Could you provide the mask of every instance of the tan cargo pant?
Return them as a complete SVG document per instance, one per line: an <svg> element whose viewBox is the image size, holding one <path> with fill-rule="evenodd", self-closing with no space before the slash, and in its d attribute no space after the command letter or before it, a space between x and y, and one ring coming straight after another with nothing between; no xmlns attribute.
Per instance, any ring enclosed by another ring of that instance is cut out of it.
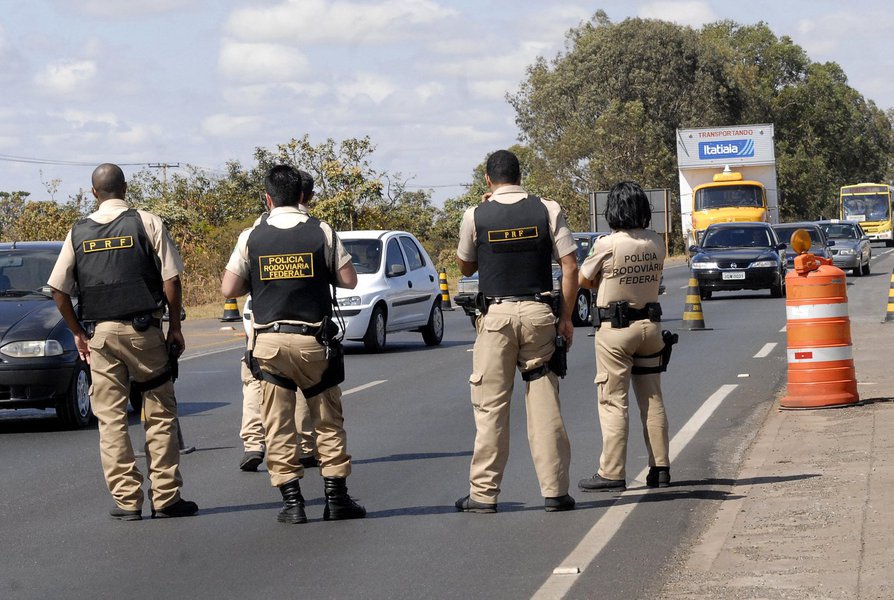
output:
<svg viewBox="0 0 894 600"><path fill-rule="evenodd" d="M97 418L100 438L101 462L108 487L118 506L126 510L140 510L143 504L142 475L137 467L128 427L127 411L131 377L137 381L145 381L160 373L166 366L168 358L164 335L160 329L153 327L144 332L138 332L129 324L108 321L97 323L94 335L90 341L92 386L91 397L93 411ZM179 500L182 481L179 469L180 456L178 438L177 412L173 382L167 382L143 394L145 446L150 482L150 501L156 509L164 508Z"/></svg>
<svg viewBox="0 0 894 600"><path fill-rule="evenodd" d="M241 363L240 375L243 387L243 399L242 420L240 436L243 441L244 451L248 452L253 451L266 452L265 431L261 415L262 390L260 381L254 378L244 360ZM315 434L307 403L303 398L297 398L295 404L296 408L295 415L296 426L298 433L299 458L315 457Z"/></svg>
<svg viewBox="0 0 894 600"><path fill-rule="evenodd" d="M632 375L631 370L635 362L644 366L653 366L659 363L658 359L635 359L634 355L644 356L659 352L664 346L661 334L661 324L645 320L633 321L628 328L612 329L609 323L603 323L596 333L596 381L598 394L598 412L602 432L603 446L598 474L607 479L626 479L626 459L629 424L628 397L631 380L639 408L645 441L649 456L649 466L669 466L668 424L660 386L661 373Z"/></svg>
<svg viewBox="0 0 894 600"><path fill-rule="evenodd" d="M528 371L547 363L554 351L556 331L555 319L548 305L537 302L508 302L490 305L487 315L479 317L473 353L473 371L470 377L471 398L476 426L476 436L470 471L470 495L473 500L486 503L496 503L509 451L509 428L510 405L516 370ZM546 497L557 497L568 493L569 483L570 446L560 410L557 377L551 371L547 375L526 383L527 433L532 456L542 495Z"/></svg>
<svg viewBox="0 0 894 600"><path fill-rule="evenodd" d="M280 386L262 381L261 415L266 432L267 464L272 486L277 487L303 475L303 468L299 462L298 435L295 418L295 405L303 396ZM263 370L290 378L301 387L308 387L319 382L328 363L323 346L312 336L286 333L262 332L257 335L253 352ZM321 475L325 477L347 477L351 471L350 455L346 452L346 435L343 424L340 386L336 386L306 401L316 433Z"/></svg>

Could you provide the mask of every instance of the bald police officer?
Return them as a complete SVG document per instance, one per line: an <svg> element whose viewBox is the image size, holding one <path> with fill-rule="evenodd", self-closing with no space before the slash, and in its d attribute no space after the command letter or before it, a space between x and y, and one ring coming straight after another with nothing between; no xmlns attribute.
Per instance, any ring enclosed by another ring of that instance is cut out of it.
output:
<svg viewBox="0 0 894 600"><path fill-rule="evenodd" d="M486 163L486 181L490 191L480 204L464 212L456 260L464 276L479 271L482 314L476 322L477 334L473 352L473 370L470 379L476 437L470 471L470 494L456 501L458 511L494 514L509 450L509 411L516 368L525 380L529 442L546 512L572 510L576 501L568 494L570 446L560 411L557 376L547 366L555 350L556 320L552 310L552 257L560 261L562 272L562 306L557 330L569 347L573 336L571 313L577 288L576 244L558 203L531 196L520 185L521 176L518 158L507 150L492 153Z"/></svg>
<svg viewBox="0 0 894 600"><path fill-rule="evenodd" d="M142 385L150 491L151 514L153 518L190 516L198 512L196 503L182 499L176 401L168 363L169 347L176 345L178 355L186 348L180 325L182 262L176 247L160 218L150 213L129 208L124 200L127 188L124 173L116 164L102 164L93 171L91 190L100 203L97 211L76 223L68 233L49 281L57 305L73 335L80 356L91 367L93 410L99 425L101 460L107 485L117 505L109 513L118 520L141 520L143 500L142 475L138 470L128 430L127 411L131 378ZM161 318L165 301L169 308L170 318L167 339L162 333ZM86 332L74 310L71 297L78 293L80 315L91 334Z"/></svg>
<svg viewBox="0 0 894 600"><path fill-rule="evenodd" d="M326 498L323 520L361 519L367 512L347 494L346 478L351 472L351 457L347 452L339 385L327 382L332 367L338 365L331 331L327 326L332 315L331 283L350 289L356 287L357 277L351 258L330 226L300 211L298 206L302 198L302 180L297 168L279 164L271 169L265 179L266 200L270 213L269 218L241 233L225 270L221 291L226 298L252 293L255 336L253 351L262 381L262 412L267 450L267 465L272 485L279 488L283 497L283 506L277 517L278 522L293 524L305 523L307 519L299 482L304 473L299 457L295 416L296 388L304 391L317 434L317 443ZM310 392L322 382L326 390Z"/></svg>
<svg viewBox="0 0 894 600"><path fill-rule="evenodd" d="M639 407L649 459L648 487L665 487L670 484L668 435L668 425L661 391L660 380L665 344L662 337L658 293L666 249L659 235L649 229L651 210L647 196L637 183L621 182L610 188L605 215L613 233L597 240L580 269L580 286L597 290L596 378L598 394L598 412L604 442L598 471L591 477L580 481L578 486L585 491L622 491L626 489L626 455L628 431L628 391L631 381Z"/></svg>

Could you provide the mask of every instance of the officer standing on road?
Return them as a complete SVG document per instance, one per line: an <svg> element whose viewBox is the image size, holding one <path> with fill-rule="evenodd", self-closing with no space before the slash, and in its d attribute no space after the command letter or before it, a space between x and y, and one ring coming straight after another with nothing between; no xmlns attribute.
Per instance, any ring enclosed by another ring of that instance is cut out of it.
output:
<svg viewBox="0 0 894 600"><path fill-rule="evenodd" d="M240 361L240 376L243 386L243 408L240 435L243 442L244 453L240 461L240 470L255 472L263 460L266 449L264 427L260 409L262 397L261 382L255 378L244 358ZM297 398L295 419L298 430L299 461L304 468L320 467L316 452L316 436L307 403L303 398ZM314 181L312 176L304 171L299 171L302 182L302 200L297 209L304 215L308 215L308 207L314 195ZM251 320L246 319L244 323L247 338L250 342L254 336ZM265 212L254 222L255 226L268 218L269 213ZM246 312L250 311L250 306L246 306Z"/></svg>
<svg viewBox="0 0 894 600"><path fill-rule="evenodd" d="M221 291L225 297L236 297L251 292L255 331L253 353L262 381L262 416L266 433L267 465L272 485L280 489L285 504L277 517L278 522L294 524L307 522L299 482L304 472L299 457L295 419L296 387L304 391L315 427L326 498L324 520L363 518L367 512L347 494L346 478L351 472L350 456L347 452L341 402L340 377L330 386L328 377L343 359L331 328L332 302L331 283L350 289L356 286L357 276L350 257L331 227L299 210L302 194L302 181L299 171L290 165L272 167L265 179L266 201L271 211L268 219L241 233L224 273ZM322 382L327 389L310 392Z"/></svg>
<svg viewBox="0 0 894 600"><path fill-rule="evenodd" d="M668 426L660 385L660 374L666 366L670 345L665 346L660 323L661 311L658 294L666 249L659 235L648 229L651 219L651 210L648 198L640 186L632 182L620 182L609 190L605 216L613 233L597 240L580 269L580 286L596 290L597 330L595 341L598 412L604 442L598 473L579 482L580 489L587 491L622 491L626 489L625 471L628 430L628 392L631 380L639 407L649 459L650 468L646 482L649 487L665 487L670 484Z"/></svg>
<svg viewBox="0 0 894 600"><path fill-rule="evenodd" d="M69 232L48 282L59 310L73 334L80 358L91 366L93 411L99 423L101 460L107 485L117 505L109 514L119 520L140 520L144 498L141 486L144 478L137 467L128 429L127 412L131 380L142 383L151 512L153 518L190 516L198 511L196 503L181 499L180 456L176 402L169 364L169 349L178 356L186 348L180 324L182 260L172 239L158 216L129 208L124 200L127 188L124 173L116 164L101 164L92 174L92 192L100 203L98 210L76 223ZM170 314L167 338L162 333L161 318L165 301ZM79 300L80 322L70 298L77 293Z"/></svg>
<svg viewBox="0 0 894 600"><path fill-rule="evenodd" d="M456 261L466 277L479 270L481 316L477 322L477 336L473 352L473 370L470 379L476 436L470 471L470 494L456 501L456 508L463 512L496 513L500 486L509 451L509 412L516 367L521 371L526 387L526 403L529 442L546 512L572 510L576 501L568 494L570 446L560 411L557 376L551 371L548 364L556 349L556 319L551 308L553 283L552 260L556 256L562 267L562 305L557 331L569 348L573 337L571 314L577 287L576 245L559 204L530 195L520 186L521 174L518 158L507 150L494 151L486 163L486 180L490 191L479 205L465 211L460 230Z"/></svg>

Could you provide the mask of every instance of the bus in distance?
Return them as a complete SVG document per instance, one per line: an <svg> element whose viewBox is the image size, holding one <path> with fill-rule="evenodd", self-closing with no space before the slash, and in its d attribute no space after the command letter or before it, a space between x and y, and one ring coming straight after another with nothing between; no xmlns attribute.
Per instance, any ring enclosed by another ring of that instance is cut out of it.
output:
<svg viewBox="0 0 894 600"><path fill-rule="evenodd" d="M892 228L892 206L891 187L886 184L863 183L859 184L843 186L840 190L840 219L859 222L867 236L872 240L884 241L887 247L894 246L894 228Z"/></svg>

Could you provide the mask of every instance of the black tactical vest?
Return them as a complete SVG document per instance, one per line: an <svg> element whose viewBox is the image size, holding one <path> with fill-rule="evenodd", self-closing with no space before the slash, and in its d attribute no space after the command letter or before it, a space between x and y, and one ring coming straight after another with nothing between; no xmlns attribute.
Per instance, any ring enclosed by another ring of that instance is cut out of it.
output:
<svg viewBox="0 0 894 600"><path fill-rule="evenodd" d="M552 246L547 209L539 197L530 195L515 204L504 204L494 201L484 202L475 208L474 217L476 231L479 278L479 290L486 296L512 296L529 295L551 291L553 286L552 271Z"/></svg>
<svg viewBox="0 0 894 600"><path fill-rule="evenodd" d="M153 312L163 305L164 297L160 261L151 244L140 217L135 209L128 209L108 224L101 224L88 218L80 220L73 226L71 236L75 254L75 270L79 291L79 302L83 320L91 321L128 319L134 316Z"/></svg>
<svg viewBox="0 0 894 600"><path fill-rule="evenodd" d="M250 281L254 319L256 323L266 324L282 321L296 321L306 323L315 323L332 314L332 299L329 284L332 279L332 273L326 263L326 238L318 220L312 217L290 229L281 229L270 225L264 220L250 233L247 243L250 266Z"/></svg>

